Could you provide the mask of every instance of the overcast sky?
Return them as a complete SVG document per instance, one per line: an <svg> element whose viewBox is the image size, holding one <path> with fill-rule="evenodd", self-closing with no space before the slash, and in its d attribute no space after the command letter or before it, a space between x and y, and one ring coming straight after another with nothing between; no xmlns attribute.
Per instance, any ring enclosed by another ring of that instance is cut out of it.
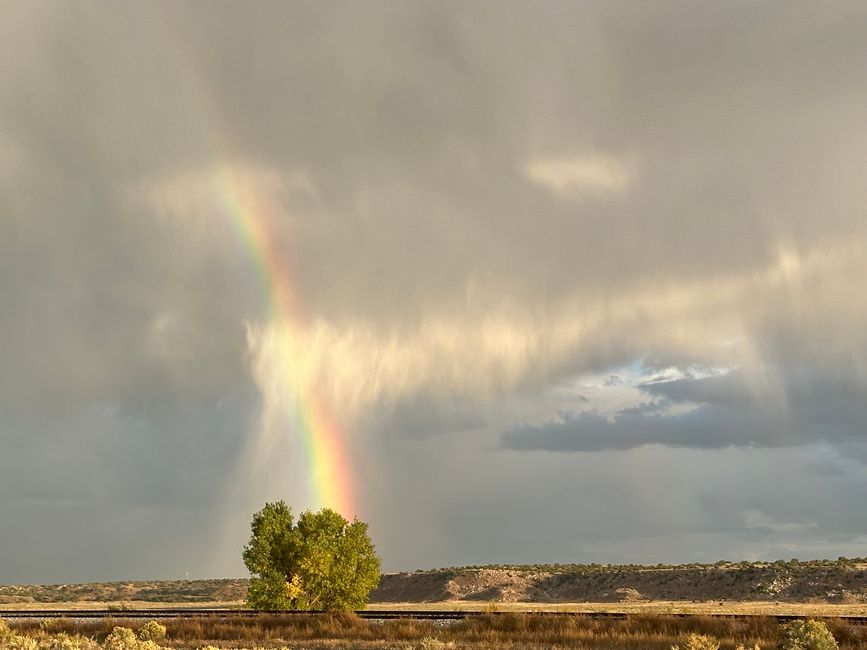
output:
<svg viewBox="0 0 867 650"><path fill-rule="evenodd" d="M308 488L311 469L296 431L283 431L263 459L253 453L278 404L286 409L283 376L313 387L329 414L344 427L356 514L368 523L387 570L495 562L679 562L867 555L867 38L867 6L862 2L257 2L21 2L0 5L0 581L30 583L245 575L240 556L252 513L267 499L282 498L299 510L316 506ZM225 178L235 178L261 204L268 237L290 276L301 307L289 328L272 317L257 261L226 208Z"/></svg>

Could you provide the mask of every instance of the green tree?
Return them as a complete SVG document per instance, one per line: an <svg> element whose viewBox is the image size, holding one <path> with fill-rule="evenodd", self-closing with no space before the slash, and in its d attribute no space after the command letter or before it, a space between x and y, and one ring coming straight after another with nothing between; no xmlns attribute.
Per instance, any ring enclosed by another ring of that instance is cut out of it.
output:
<svg viewBox="0 0 867 650"><path fill-rule="evenodd" d="M361 609L366 603L369 594L380 580L380 560L369 537L367 524L356 519L351 523L334 511L326 508L317 512L305 511L295 523L291 509L282 501L266 504L252 519L250 540L243 553L244 563L252 574L247 599L248 606L255 609L332 610Z"/></svg>

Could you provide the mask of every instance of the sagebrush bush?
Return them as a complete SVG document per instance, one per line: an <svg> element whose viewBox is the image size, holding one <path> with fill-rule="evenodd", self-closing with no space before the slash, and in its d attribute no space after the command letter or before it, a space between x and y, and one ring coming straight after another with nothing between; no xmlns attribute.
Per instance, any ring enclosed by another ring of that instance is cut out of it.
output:
<svg viewBox="0 0 867 650"><path fill-rule="evenodd" d="M50 627L40 625L40 631L34 636L15 633L5 621L0 618L0 647L4 650L99 650L100 646L94 640L76 635L74 636L64 633L50 634L45 631Z"/></svg>
<svg viewBox="0 0 867 650"><path fill-rule="evenodd" d="M56 619L46 619L39 622L39 630L47 633L52 631L57 628L57 623Z"/></svg>
<svg viewBox="0 0 867 650"><path fill-rule="evenodd" d="M78 636L72 636L62 633L55 635L40 633L34 636L20 635L15 634L6 626L0 626L0 647L4 650L100 650L101 646L91 639Z"/></svg>
<svg viewBox="0 0 867 650"><path fill-rule="evenodd" d="M156 642L165 638L167 630L165 626L154 620L151 620L140 628L137 637L143 641L152 641Z"/></svg>
<svg viewBox="0 0 867 650"><path fill-rule="evenodd" d="M160 646L150 639L140 639L133 630L123 627L115 627L111 633L105 638L104 647L105 650L161 650ZM156 624L162 629L163 633L166 631L163 625ZM154 628L149 628L149 630L154 630ZM143 631L147 625L142 628Z"/></svg>
<svg viewBox="0 0 867 650"><path fill-rule="evenodd" d="M55 635L45 637L45 639L39 639L39 644L40 650L100 650L100 645L91 639L79 636L71 636L64 633L60 633Z"/></svg>
<svg viewBox="0 0 867 650"><path fill-rule="evenodd" d="M838 645L833 635L823 622L814 620L800 620L791 622L781 626L781 649L786 650L838 650Z"/></svg>
<svg viewBox="0 0 867 650"><path fill-rule="evenodd" d="M139 640L133 630L123 627L115 627L111 633L106 638L104 644L105 650L137 650Z"/></svg>
<svg viewBox="0 0 867 650"><path fill-rule="evenodd" d="M712 636L702 635L692 633L687 636L682 650L719 650L720 644ZM672 650L681 650L681 646L677 645L672 646Z"/></svg>

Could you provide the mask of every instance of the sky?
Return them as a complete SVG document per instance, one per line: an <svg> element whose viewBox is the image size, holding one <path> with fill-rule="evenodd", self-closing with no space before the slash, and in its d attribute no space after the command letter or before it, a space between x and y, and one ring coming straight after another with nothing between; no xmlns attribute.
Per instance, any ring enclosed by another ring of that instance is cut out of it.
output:
<svg viewBox="0 0 867 650"><path fill-rule="evenodd" d="M386 571L471 564L569 562L679 562L867 556L867 217L867 5L861 2L331 2L14 2L0 8L0 583L42 583L247 575L240 558L252 513L268 500L283 499L297 511L331 505L367 522Z"/></svg>

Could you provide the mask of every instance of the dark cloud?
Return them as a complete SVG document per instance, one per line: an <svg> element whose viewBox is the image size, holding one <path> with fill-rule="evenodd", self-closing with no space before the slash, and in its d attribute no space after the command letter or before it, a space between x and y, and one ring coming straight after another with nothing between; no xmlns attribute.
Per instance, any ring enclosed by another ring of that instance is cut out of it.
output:
<svg viewBox="0 0 867 650"><path fill-rule="evenodd" d="M623 409L610 416L591 411L561 413L559 418L540 425L520 425L502 433L503 447L516 450L593 451L604 449L625 449L649 444L710 449L731 446L780 447L820 442L847 443L864 441L864 423L867 418L867 402L864 391L853 377L830 376L805 368L771 369L782 384L771 390L759 383L763 378L750 376L741 370L709 377L651 381L638 386L652 401ZM680 405L688 406L686 413L670 409Z"/></svg>
<svg viewBox="0 0 867 650"><path fill-rule="evenodd" d="M399 402L386 413L379 413L373 418L379 435L398 437L421 437L445 433L464 432L479 428L488 423L485 415L475 403L462 403L458 400L434 400L418 398Z"/></svg>

